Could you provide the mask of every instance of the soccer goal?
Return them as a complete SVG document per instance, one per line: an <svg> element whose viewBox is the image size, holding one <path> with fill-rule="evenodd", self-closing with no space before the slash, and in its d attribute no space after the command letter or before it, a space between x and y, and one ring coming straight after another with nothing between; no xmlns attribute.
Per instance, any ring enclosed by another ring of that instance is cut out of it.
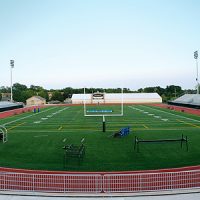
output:
<svg viewBox="0 0 200 200"><path fill-rule="evenodd" d="M106 130L106 117L119 117L124 115L124 107L123 92L123 88L122 88L120 93L113 93L97 92L99 91L92 93L86 93L86 88L84 88L84 116L87 117L102 117L102 129L104 133Z"/></svg>
<svg viewBox="0 0 200 200"><path fill-rule="evenodd" d="M2 142L4 143L8 141L7 132L7 130L4 126L0 126L0 140L4 141Z"/></svg>

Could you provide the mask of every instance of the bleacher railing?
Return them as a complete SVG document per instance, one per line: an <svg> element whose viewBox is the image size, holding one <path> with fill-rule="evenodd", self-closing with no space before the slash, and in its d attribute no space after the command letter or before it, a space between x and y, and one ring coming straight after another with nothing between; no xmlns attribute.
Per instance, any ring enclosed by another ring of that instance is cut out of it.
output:
<svg viewBox="0 0 200 200"><path fill-rule="evenodd" d="M179 189L183 189L200 188L200 170L196 170L192 171L171 172L149 173L142 173L108 174L68 174L42 174L22 173L0 172L0 191L10 191L29 192L68 193L129 193L151 191L158 191Z"/></svg>

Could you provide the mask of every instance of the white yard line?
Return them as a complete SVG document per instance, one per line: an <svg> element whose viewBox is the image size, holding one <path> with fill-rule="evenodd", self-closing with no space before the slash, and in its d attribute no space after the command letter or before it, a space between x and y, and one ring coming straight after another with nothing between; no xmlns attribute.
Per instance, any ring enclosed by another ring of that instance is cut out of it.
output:
<svg viewBox="0 0 200 200"><path fill-rule="evenodd" d="M160 120L167 121L168 121L168 119L162 119Z"/></svg>
<svg viewBox="0 0 200 200"><path fill-rule="evenodd" d="M32 123L38 124L42 122L40 121L36 121Z"/></svg>
<svg viewBox="0 0 200 200"><path fill-rule="evenodd" d="M25 117L20 118L6 123L2 124L3 126L14 123L15 122L28 118L32 117L33 116L38 115L38 114L46 112L56 108L57 107L53 107L53 108L48 109L44 111L38 112L40 113L35 113L31 115L29 115Z"/></svg>
<svg viewBox="0 0 200 200"><path fill-rule="evenodd" d="M14 123L14 122L18 121L31 117L39 114L42 113L49 111L58 107L53 107L51 108L50 108L46 110L42 111L38 113L35 113L31 115L17 119L10 122L8 122L4 124L2 124L3 126ZM59 110L62 111L67 109L70 107L66 107L66 108ZM41 122L40 120L39 124ZM44 118L47 119L49 118Z"/></svg>
<svg viewBox="0 0 200 200"><path fill-rule="evenodd" d="M154 116L154 118L160 118L160 116Z"/></svg>
<svg viewBox="0 0 200 200"><path fill-rule="evenodd" d="M36 135L38 136L33 136L36 137L47 137L49 135Z"/></svg>
<svg viewBox="0 0 200 200"><path fill-rule="evenodd" d="M168 114L178 117L180 117L185 119L194 121L200 123L200 121L195 119L186 117L181 115L178 115L164 111L157 109L145 106L141 106L143 107L151 109L157 111Z"/></svg>

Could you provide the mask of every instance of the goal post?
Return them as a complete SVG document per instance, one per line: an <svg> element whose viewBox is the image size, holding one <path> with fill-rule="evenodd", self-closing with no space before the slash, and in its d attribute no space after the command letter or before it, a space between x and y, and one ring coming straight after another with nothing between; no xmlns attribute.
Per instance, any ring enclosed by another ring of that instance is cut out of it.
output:
<svg viewBox="0 0 200 200"><path fill-rule="evenodd" d="M124 103L123 88L121 88L121 93L113 93L112 96L113 94L115 98L118 97L118 99L109 99L110 96L111 98L111 93L102 93L98 92L94 93L86 93L86 88L84 88L84 100L83 98L84 116L87 117L102 117L102 131L105 132L106 132L106 117L120 117L124 115ZM114 110L112 109L113 105L117 105L115 104L119 105L119 108Z"/></svg>
<svg viewBox="0 0 200 200"><path fill-rule="evenodd" d="M108 93L87 93L86 95L86 90L84 87L84 97L83 101L84 109L84 116L92 117L113 116L123 116L124 114L124 101L123 92L123 88L121 88L120 99L119 97L117 103L115 102L107 101L107 94L110 94ZM108 107L115 105L113 104L117 104L120 105L120 109L116 112L112 112L114 111ZM94 94L103 95L103 99L94 99ZM92 106L92 109L87 109ZM102 110L101 106L105 107ZM112 93L115 94L120 94L118 93Z"/></svg>
<svg viewBox="0 0 200 200"><path fill-rule="evenodd" d="M6 127L1 125L0 128L0 135L1 139L3 142L4 143L8 141L7 133L7 129L5 128Z"/></svg>

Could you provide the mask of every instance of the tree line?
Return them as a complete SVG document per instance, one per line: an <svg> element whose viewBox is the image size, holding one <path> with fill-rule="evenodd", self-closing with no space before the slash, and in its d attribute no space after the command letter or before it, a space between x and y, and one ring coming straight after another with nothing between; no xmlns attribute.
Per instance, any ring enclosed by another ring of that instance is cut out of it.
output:
<svg viewBox="0 0 200 200"><path fill-rule="evenodd" d="M25 85L19 83L15 83L12 88L13 90L13 97L14 101L19 102L23 102L25 103L27 99L35 95L40 96L46 99L47 103L49 101L58 101L63 102L66 98L70 99L71 98L73 94L79 94L84 92L84 88L76 88L68 87L61 89L52 89L48 90L40 86L30 85L32 86L28 87ZM165 88L163 88L159 86L153 87L149 87L141 88L135 91L128 88L123 88L123 92L126 93L152 93L156 92L157 93L162 97L163 101L164 102L168 102L166 101L172 100L182 95L187 93L192 94L196 93L196 90L184 90L179 86L174 85L170 85ZM85 91L87 93L93 93L99 91L99 92L112 93L121 93L121 88L86 88ZM1 86L0 89L0 93L10 93L10 87ZM0 99L1 101L1 97L2 98L0 94ZM51 93L51 99L50 97L49 99L50 95Z"/></svg>

